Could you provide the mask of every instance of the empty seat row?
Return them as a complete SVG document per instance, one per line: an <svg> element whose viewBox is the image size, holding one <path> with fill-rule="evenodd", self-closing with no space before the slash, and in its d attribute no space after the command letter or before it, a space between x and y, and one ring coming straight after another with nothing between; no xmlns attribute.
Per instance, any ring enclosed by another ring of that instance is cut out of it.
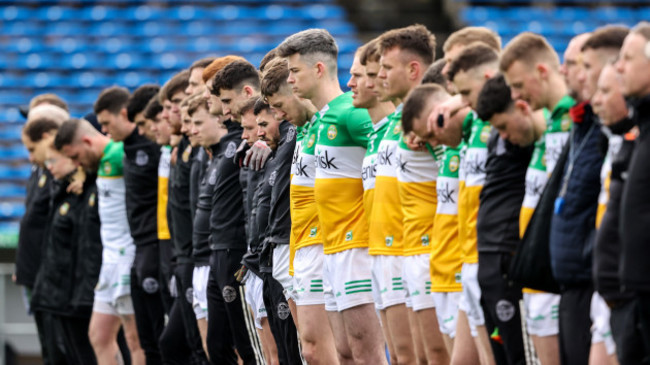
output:
<svg viewBox="0 0 650 365"><path fill-rule="evenodd" d="M13 218L19 218L23 216L25 211L25 205L21 202L4 202L0 204L0 218L4 219Z"/></svg>
<svg viewBox="0 0 650 365"><path fill-rule="evenodd" d="M491 21L526 22L531 20L544 21L560 21L564 22L579 21L588 21L602 23L625 22L636 22L650 18L650 8L646 7L637 8L623 7L600 7L592 8L572 6L564 6L547 8L537 7L505 7L483 6L467 6L461 12L461 19L472 24L479 22Z"/></svg>
<svg viewBox="0 0 650 365"><path fill-rule="evenodd" d="M36 7L16 6L8 6L3 8L0 14L5 22L39 19L54 22L67 20L74 21L110 21L119 20L137 21L192 20L196 19L219 20L251 19L286 20L341 18L344 14L343 9L336 5L316 4L296 7L292 6L284 6L275 4L266 6L240 6L232 4L218 3L214 6L201 6L185 5L166 8L147 5L120 7L107 6L101 5L79 8L64 6Z"/></svg>
<svg viewBox="0 0 650 365"><path fill-rule="evenodd" d="M16 181L25 180L30 177L31 171L31 167L28 163L17 167L5 165L0 165L0 179L7 180L12 180Z"/></svg>

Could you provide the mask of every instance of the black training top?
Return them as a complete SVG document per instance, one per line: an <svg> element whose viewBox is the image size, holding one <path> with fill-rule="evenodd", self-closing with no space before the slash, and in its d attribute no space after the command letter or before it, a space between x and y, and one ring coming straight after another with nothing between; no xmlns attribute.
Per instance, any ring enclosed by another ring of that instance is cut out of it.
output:
<svg viewBox="0 0 650 365"><path fill-rule="evenodd" d="M171 166L169 179L168 192L168 220L174 251L174 256L177 264L192 263L192 217L190 199L190 179L192 162L192 158L195 153L187 137L183 136L177 148L176 163Z"/></svg>
<svg viewBox="0 0 650 365"><path fill-rule="evenodd" d="M157 221L158 187L158 168L160 156L160 146L139 134L136 127L131 135L124 140L124 161L123 168L126 191L126 202L127 216L132 236L136 246L158 243Z"/></svg>
<svg viewBox="0 0 650 365"><path fill-rule="evenodd" d="M268 221L268 215L270 199L259 200L262 191L261 186L264 180L265 168L258 171L247 170L247 194L244 204L250 206L250 210L248 214L247 235L248 252L242 257L242 264L259 276L260 276L259 265L259 260L261 248L261 244L264 238L264 230ZM266 218L261 218L264 225L260 234L258 218L258 212Z"/></svg>
<svg viewBox="0 0 650 365"><path fill-rule="evenodd" d="M41 253L43 248L46 226L47 226L53 178L47 169L37 167L33 166L31 175L28 181L26 189L25 213L22 218L20 225L17 250L16 255L16 283L25 286L29 288L33 288L36 277L41 264Z"/></svg>
<svg viewBox="0 0 650 365"><path fill-rule="evenodd" d="M480 201L477 222L477 235L478 239L477 246L479 252L514 252L520 240L519 231L519 216L525 193L525 175L535 146L520 147L500 138L498 132L493 129L488 140L488 156L486 162L486 179L480 194Z"/></svg>
<svg viewBox="0 0 650 365"><path fill-rule="evenodd" d="M240 124L229 120L224 123L228 132L220 141L218 147L214 152L213 158L216 171L214 193L212 199L212 211L210 217L210 248L214 250L233 249L246 250L246 240L244 224L243 193L239 180L240 166L233 159L241 140L242 128Z"/></svg>
<svg viewBox="0 0 650 365"><path fill-rule="evenodd" d="M208 265L211 252L209 245L210 225L210 217L212 209L212 198L214 194L214 187L216 184L216 166L214 159L208 159L208 153L201 147L199 154L201 155L200 160L196 161L194 168L200 170L197 193L197 203L193 223L193 234L192 238L193 250L193 256L195 265ZM210 149L213 154L218 150L219 144L214 144Z"/></svg>

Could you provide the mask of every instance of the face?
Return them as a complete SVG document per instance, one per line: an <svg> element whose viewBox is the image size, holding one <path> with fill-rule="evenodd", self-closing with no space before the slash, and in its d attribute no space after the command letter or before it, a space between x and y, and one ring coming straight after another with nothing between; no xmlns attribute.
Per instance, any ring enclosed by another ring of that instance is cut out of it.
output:
<svg viewBox="0 0 650 365"><path fill-rule="evenodd" d="M55 134L46 132L43 136L40 141L36 142L31 141L31 139L27 135L23 134L21 136L22 141L24 145L27 149L29 153L29 161L33 164L43 167L46 159L46 152L50 145L53 143Z"/></svg>
<svg viewBox="0 0 650 365"><path fill-rule="evenodd" d="M162 146L170 144L171 130L170 122L162 117L164 111L157 115L150 125L150 130L154 137L156 143Z"/></svg>
<svg viewBox="0 0 650 365"><path fill-rule="evenodd" d="M582 67L582 55L580 49L584 42L571 41L564 54L564 63L561 68L561 71L564 76L567 86L573 98L579 97L584 86L584 82L578 78Z"/></svg>
<svg viewBox="0 0 650 365"><path fill-rule="evenodd" d="M543 88L542 81L537 70L526 65L520 61L515 61L510 67L504 75L508 84L511 88L513 100L521 99L529 104L533 110L536 110L545 107L543 98Z"/></svg>
<svg viewBox="0 0 650 365"><path fill-rule="evenodd" d="M626 103L622 93L622 84L621 77L616 71L613 66L609 65L604 67L599 78L596 92L592 100L593 111L599 116L604 125L610 126L618 122L627 116L628 112Z"/></svg>
<svg viewBox="0 0 650 365"><path fill-rule="evenodd" d="M76 166L80 166L89 172L96 172L98 168L101 156L94 153L91 140L87 138L82 138L82 140L62 147L61 153L72 161Z"/></svg>
<svg viewBox="0 0 650 365"><path fill-rule="evenodd" d="M200 106L194 113L191 118L192 122L192 128L191 132L194 136L197 143L202 146L207 148L220 141L222 134L223 126L219 123L219 119L204 108Z"/></svg>
<svg viewBox="0 0 650 365"><path fill-rule="evenodd" d="M249 110L249 111L243 114L241 118L241 124L243 128L242 139L246 140L248 145L252 146L258 138L258 132L257 117L254 115L253 110Z"/></svg>
<svg viewBox="0 0 650 365"><path fill-rule="evenodd" d="M257 136L262 140L273 150L277 149L280 137L279 126L280 122L267 110L263 110L258 114L256 119L258 128Z"/></svg>
<svg viewBox="0 0 650 365"><path fill-rule="evenodd" d="M172 129L172 134L177 135L181 133L182 123L180 105L184 98L185 98L189 95L182 90L172 95L170 102L171 106L170 110L169 119L170 125Z"/></svg>
<svg viewBox="0 0 650 365"><path fill-rule="evenodd" d="M282 87L279 91L274 94L266 97L267 101L276 119L281 120L286 120L295 125L300 126L304 125L308 118L308 111L304 104L305 101L292 94L291 90L287 87Z"/></svg>
<svg viewBox="0 0 650 365"><path fill-rule="evenodd" d="M109 136L116 141L123 141L131 133L124 129L125 124L131 124L126 118L126 109L123 109L121 113L114 114L107 110L104 110L97 114L97 118L98 122L101 126L102 132Z"/></svg>
<svg viewBox="0 0 650 365"><path fill-rule="evenodd" d="M633 97L642 97L650 94L650 75L647 71L650 67L650 57L645 55L645 50L648 42L642 35L635 33L630 33L626 38L620 51L619 60L616 65L617 71L622 75L622 89L623 95Z"/></svg>
<svg viewBox="0 0 650 365"><path fill-rule="evenodd" d="M290 72L287 81L292 87L293 93L299 97L307 99L311 99L317 86L318 75L317 66L306 64L304 58L299 54L294 54L287 58L289 70Z"/></svg>
<svg viewBox="0 0 650 365"><path fill-rule="evenodd" d="M76 170L76 166L74 162L69 158L60 153L52 148L46 148L46 156L45 165L55 179L59 180L63 179Z"/></svg>
<svg viewBox="0 0 650 365"><path fill-rule="evenodd" d="M203 95L207 102L210 113L216 116L222 116L222 107L221 102L218 96L214 95L212 92L212 82L208 81L205 89Z"/></svg>
<svg viewBox="0 0 650 365"><path fill-rule="evenodd" d="M188 137L189 140L192 145L195 146L194 136L191 134L191 130L192 126L191 118L188 113L188 108L189 107L185 106L180 108L181 118L182 122L181 133Z"/></svg>
<svg viewBox="0 0 650 365"><path fill-rule="evenodd" d="M427 121L434 108L437 104L446 101L444 100L429 100L421 112L413 121L413 133L421 140L427 142L432 146L443 145L454 145L454 135L458 135L461 133L462 123L451 123L445 127L446 135L437 135L432 131L428 131Z"/></svg>
<svg viewBox="0 0 650 365"><path fill-rule="evenodd" d="M501 138L507 140L513 144L521 146L528 146L535 143L535 137L534 124L531 112L528 106L525 102L519 101L522 105L513 106L504 113L495 113L489 122L499 133Z"/></svg>
<svg viewBox="0 0 650 365"><path fill-rule="evenodd" d="M221 102L223 113L226 119L240 120L240 112L241 108L248 98L252 96L251 90L249 86L244 86L241 91L221 89L219 98Z"/></svg>
<svg viewBox="0 0 650 365"><path fill-rule="evenodd" d="M583 66L581 71L579 74L579 79L583 81L583 100L591 100L597 89L598 80L601 72L605 64L603 60L605 57L599 51L592 49L588 49L583 52Z"/></svg>
<svg viewBox="0 0 650 365"><path fill-rule="evenodd" d="M468 105L474 110L476 107L478 96L486 80L485 74L479 69L474 69L472 70L458 72L455 76L453 82L464 103Z"/></svg>
<svg viewBox="0 0 650 365"><path fill-rule="evenodd" d="M377 99L372 90L368 89L365 74L365 67L360 62L359 57L355 57L350 72L351 77L347 85L353 93L353 106L357 108L372 108L376 103Z"/></svg>
<svg viewBox="0 0 650 365"><path fill-rule="evenodd" d="M365 77L366 87L380 100L386 100L387 98L385 90L383 86L383 80L378 79L378 75L380 68L380 62L367 62L365 69Z"/></svg>
<svg viewBox="0 0 650 365"><path fill-rule="evenodd" d="M192 69L191 73L190 71L189 82L187 87L184 92L188 95L192 95L200 86L204 85L202 77L203 72L204 68L197 68L199 67Z"/></svg>
<svg viewBox="0 0 650 365"><path fill-rule="evenodd" d="M405 97L410 89L409 80L407 69L408 65L403 60L403 56L401 51L397 46L383 53L380 59L380 69L377 77L382 81L386 96L392 99Z"/></svg>

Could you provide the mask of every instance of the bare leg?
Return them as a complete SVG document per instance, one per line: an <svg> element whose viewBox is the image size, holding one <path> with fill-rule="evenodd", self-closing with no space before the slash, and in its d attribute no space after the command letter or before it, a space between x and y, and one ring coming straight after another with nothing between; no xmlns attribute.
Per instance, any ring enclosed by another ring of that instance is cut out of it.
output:
<svg viewBox="0 0 650 365"><path fill-rule="evenodd" d="M125 337L131 355L131 359L132 365L146 365L146 360L144 350L141 348L136 325L135 315L131 314L132 315L126 315L120 316Z"/></svg>
<svg viewBox="0 0 650 365"><path fill-rule="evenodd" d="M419 330L416 336L423 340L424 348L428 364L449 364L451 351L448 350L446 346L439 326L435 308L428 309L424 309L416 312L412 312L415 319L416 327L412 327Z"/></svg>
<svg viewBox="0 0 650 365"><path fill-rule="evenodd" d="M388 322L385 324L388 328L395 349L397 360L397 364L416 364L416 359L414 349L414 345L410 327L408 309L405 304L398 304L385 309L386 315Z"/></svg>
<svg viewBox="0 0 650 365"><path fill-rule="evenodd" d="M311 365L320 364L335 364L339 362L336 355L336 347L332 331L328 321L327 313L323 305L302 305L297 307L302 350L302 354L307 363Z"/></svg>
<svg viewBox="0 0 650 365"><path fill-rule="evenodd" d="M267 318L262 318L261 321L262 328L260 337L267 365L279 365L278 353L276 343L270 328L270 326Z"/></svg>
<svg viewBox="0 0 650 365"><path fill-rule="evenodd" d="M414 363L421 365L427 365L427 357L426 353L424 340L422 336L420 336L418 320L416 315L412 308L407 308L409 321L409 325L411 329L411 336L412 336L414 352L416 361Z"/></svg>
<svg viewBox="0 0 650 365"><path fill-rule="evenodd" d="M532 338L536 353L542 365L559 365L560 361L559 356L559 341L557 335L549 336L544 336L542 337L533 335Z"/></svg>
<svg viewBox="0 0 650 365"><path fill-rule="evenodd" d="M483 326L477 326L476 329L478 336L474 339L479 352L480 362L481 365L495 365L495 361L490 342L490 338L486 328L483 324Z"/></svg>
<svg viewBox="0 0 650 365"><path fill-rule="evenodd" d="M290 298L290 299L287 300L290 310L293 320L297 330L300 332L298 317L298 312L296 304L294 300Z"/></svg>
<svg viewBox="0 0 650 365"><path fill-rule="evenodd" d="M479 364L479 357L475 342L471 334L470 326L465 311L459 311L458 315L456 331L456 335L454 339L451 364L458 365L470 365Z"/></svg>
<svg viewBox="0 0 650 365"><path fill-rule="evenodd" d="M122 364L122 360L116 338L120 327L120 321L119 317L103 313L93 312L91 318L89 328L89 338L96 356L98 365L109 365Z"/></svg>
<svg viewBox="0 0 650 365"><path fill-rule="evenodd" d="M384 342L381 333L379 322L374 309L374 304L365 304L342 311L343 321L347 335L349 346L353 355L355 364L387 365L387 361L384 349Z"/></svg>
<svg viewBox="0 0 650 365"><path fill-rule="evenodd" d="M207 333L208 327L206 318L200 318L202 319L197 319L197 324L201 338L202 342L203 348L207 357L209 358L209 354L207 346Z"/></svg>
<svg viewBox="0 0 650 365"><path fill-rule="evenodd" d="M454 339L452 338L448 335L447 334L443 334L443 339L446 350L450 357L451 359L451 354L453 353Z"/></svg>
<svg viewBox="0 0 650 365"><path fill-rule="evenodd" d="M386 311L383 309L379 311L381 320L381 325L382 329L388 349L391 364L398 364L395 350L393 344L387 325L388 320L386 317Z"/></svg>
<svg viewBox="0 0 650 365"><path fill-rule="evenodd" d="M334 338L338 358L341 365L351 365L355 364L352 352L348 342L348 337L343 320L343 315L339 312L326 311Z"/></svg>

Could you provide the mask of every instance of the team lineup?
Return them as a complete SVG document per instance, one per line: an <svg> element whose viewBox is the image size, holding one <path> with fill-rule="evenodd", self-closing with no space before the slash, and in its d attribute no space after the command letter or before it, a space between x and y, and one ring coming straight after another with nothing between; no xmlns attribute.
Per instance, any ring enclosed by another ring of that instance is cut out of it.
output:
<svg viewBox="0 0 650 365"><path fill-rule="evenodd" d="M29 291L45 364L552 364L645 364L650 358L650 304L644 255L647 175L646 100L650 90L650 25L642 22L633 29L610 25L574 37L563 55L564 62L542 36L522 32L503 47L498 33L483 27L466 27L451 34L443 44L444 57L436 59L436 38L421 24L387 31L356 50L345 93L338 82L338 45L326 29L310 29L291 35L265 56L258 68L237 55L200 59L162 85L143 85L132 92L117 86L103 90L93 105L96 123L70 117L65 104L53 94L33 98L22 136L35 168L28 184L27 209L21 225L19 248L44 240L40 268L29 278L19 267L17 281Z"/></svg>

